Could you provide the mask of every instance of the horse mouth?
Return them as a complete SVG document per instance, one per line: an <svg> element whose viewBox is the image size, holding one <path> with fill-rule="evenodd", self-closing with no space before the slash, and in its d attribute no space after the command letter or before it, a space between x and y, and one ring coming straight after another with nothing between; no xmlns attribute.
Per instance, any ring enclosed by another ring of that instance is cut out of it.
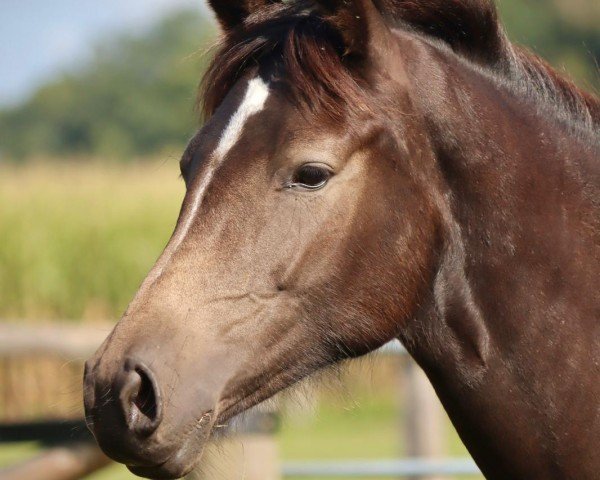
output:
<svg viewBox="0 0 600 480"><path fill-rule="evenodd" d="M225 423L229 419L245 411L260 402L266 395L257 395L257 391L234 402L220 414L216 415L214 410L206 412L196 421L190 431L182 433L183 439L176 442L180 446L164 461L155 465L127 465L128 469L134 474L141 477L158 480L169 480L181 478L190 473L201 461L204 448L208 442L213 432L213 424L218 423Z"/></svg>
<svg viewBox="0 0 600 480"><path fill-rule="evenodd" d="M211 433L214 420L213 412L210 411L203 414L194 424L190 431L183 434L184 438L178 442L181 446L177 449L164 461L155 465L127 465L127 468L134 474L138 476L157 480L168 479L177 479L183 477L192 471L201 459L204 448L208 441Z"/></svg>

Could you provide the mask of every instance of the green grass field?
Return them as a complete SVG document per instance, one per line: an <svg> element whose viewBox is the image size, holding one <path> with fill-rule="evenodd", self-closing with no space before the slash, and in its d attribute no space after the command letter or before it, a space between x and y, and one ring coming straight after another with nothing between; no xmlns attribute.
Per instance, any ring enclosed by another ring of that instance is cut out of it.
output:
<svg viewBox="0 0 600 480"><path fill-rule="evenodd" d="M97 162L33 164L26 167L0 166L0 319L25 319L32 322L50 319L70 319L74 321L117 319L165 244L173 228L184 191L183 183L178 177L177 160L174 156L163 161L127 165ZM300 407L293 401L284 401L282 426L277 436L283 459L392 458L403 454L403 446L400 431L402 403L401 392L391 360L376 360L357 363L341 382L324 381L328 386L305 396L319 399L312 408ZM0 446L0 467L22 460L36 452L36 445ZM89 477L94 480L123 480L135 478L120 465ZM466 452L449 425L446 442L449 454L463 456Z"/></svg>
<svg viewBox="0 0 600 480"><path fill-rule="evenodd" d="M168 239L175 222L184 190L183 182L178 179L177 159L172 158L164 161L130 165L116 165L96 163L36 164L23 168L0 166L0 318L99 319L117 319Z"/></svg>

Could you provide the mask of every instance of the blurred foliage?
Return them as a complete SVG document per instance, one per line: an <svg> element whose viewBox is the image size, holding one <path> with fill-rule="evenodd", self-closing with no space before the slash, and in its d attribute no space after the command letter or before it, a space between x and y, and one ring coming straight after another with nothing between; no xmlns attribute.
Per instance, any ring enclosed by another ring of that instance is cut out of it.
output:
<svg viewBox="0 0 600 480"><path fill-rule="evenodd" d="M537 54L545 58L561 72L573 80L582 88L598 93L600 86L600 1L596 0L496 0L498 4L509 37L518 44L524 45Z"/></svg>
<svg viewBox="0 0 600 480"><path fill-rule="evenodd" d="M87 154L109 155L127 159L132 154L142 155L185 144L197 126L197 114L194 110L197 86L206 58L202 51L214 38L215 30L212 24L198 13L184 11L168 17L140 36L121 35L97 47L91 60L74 72L52 81L38 90L25 104L0 114L0 154L18 159L35 154L55 156Z"/></svg>
<svg viewBox="0 0 600 480"><path fill-rule="evenodd" d="M151 152L155 153L172 146L181 148L197 126L197 115L194 111L196 88L206 60L201 51L215 36L215 27L196 12L184 11L168 17L140 36L121 35L98 47L93 58L71 74L52 81L40 89L24 104L0 113L0 156L17 160L40 154L57 157L85 154L109 155L124 159ZM560 69L569 72L583 87L597 89L600 84L597 66L600 60L600 2L596 0L497 0L510 36L545 57Z"/></svg>
<svg viewBox="0 0 600 480"><path fill-rule="evenodd" d="M184 192L184 184L178 177L177 159L173 154L171 163L157 162L132 163L115 168L109 164L95 162L51 163L44 159L25 165L0 165L0 319L115 319L119 317L168 239L174 225Z"/></svg>

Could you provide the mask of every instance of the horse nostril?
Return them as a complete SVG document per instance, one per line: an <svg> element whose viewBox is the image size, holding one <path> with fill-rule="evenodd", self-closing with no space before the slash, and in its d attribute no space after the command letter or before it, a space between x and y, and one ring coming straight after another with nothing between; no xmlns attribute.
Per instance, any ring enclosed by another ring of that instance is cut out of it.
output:
<svg viewBox="0 0 600 480"><path fill-rule="evenodd" d="M134 403L141 413L153 422L157 417L157 412L156 395L153 384L149 378L143 371L144 370L136 369L136 373L141 377L141 384L138 392L134 399Z"/></svg>
<svg viewBox="0 0 600 480"><path fill-rule="evenodd" d="M162 419L162 405L160 392L156 381L151 371L144 365L138 362L128 360L125 366L124 378L119 396L127 425L130 429L139 434L144 435L149 435L156 430Z"/></svg>

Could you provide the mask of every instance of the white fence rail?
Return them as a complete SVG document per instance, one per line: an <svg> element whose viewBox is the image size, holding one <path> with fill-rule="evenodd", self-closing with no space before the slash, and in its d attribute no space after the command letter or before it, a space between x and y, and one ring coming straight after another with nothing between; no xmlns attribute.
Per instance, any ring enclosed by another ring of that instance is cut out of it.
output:
<svg viewBox="0 0 600 480"><path fill-rule="evenodd" d="M481 476L481 472L473 461L469 459L443 459L437 460L415 459L400 459L398 460L350 461L326 462L289 462L283 464L282 472L284 477L305 478L323 477L336 478L342 477L347 478L372 477L387 478L412 477L469 476Z"/></svg>

